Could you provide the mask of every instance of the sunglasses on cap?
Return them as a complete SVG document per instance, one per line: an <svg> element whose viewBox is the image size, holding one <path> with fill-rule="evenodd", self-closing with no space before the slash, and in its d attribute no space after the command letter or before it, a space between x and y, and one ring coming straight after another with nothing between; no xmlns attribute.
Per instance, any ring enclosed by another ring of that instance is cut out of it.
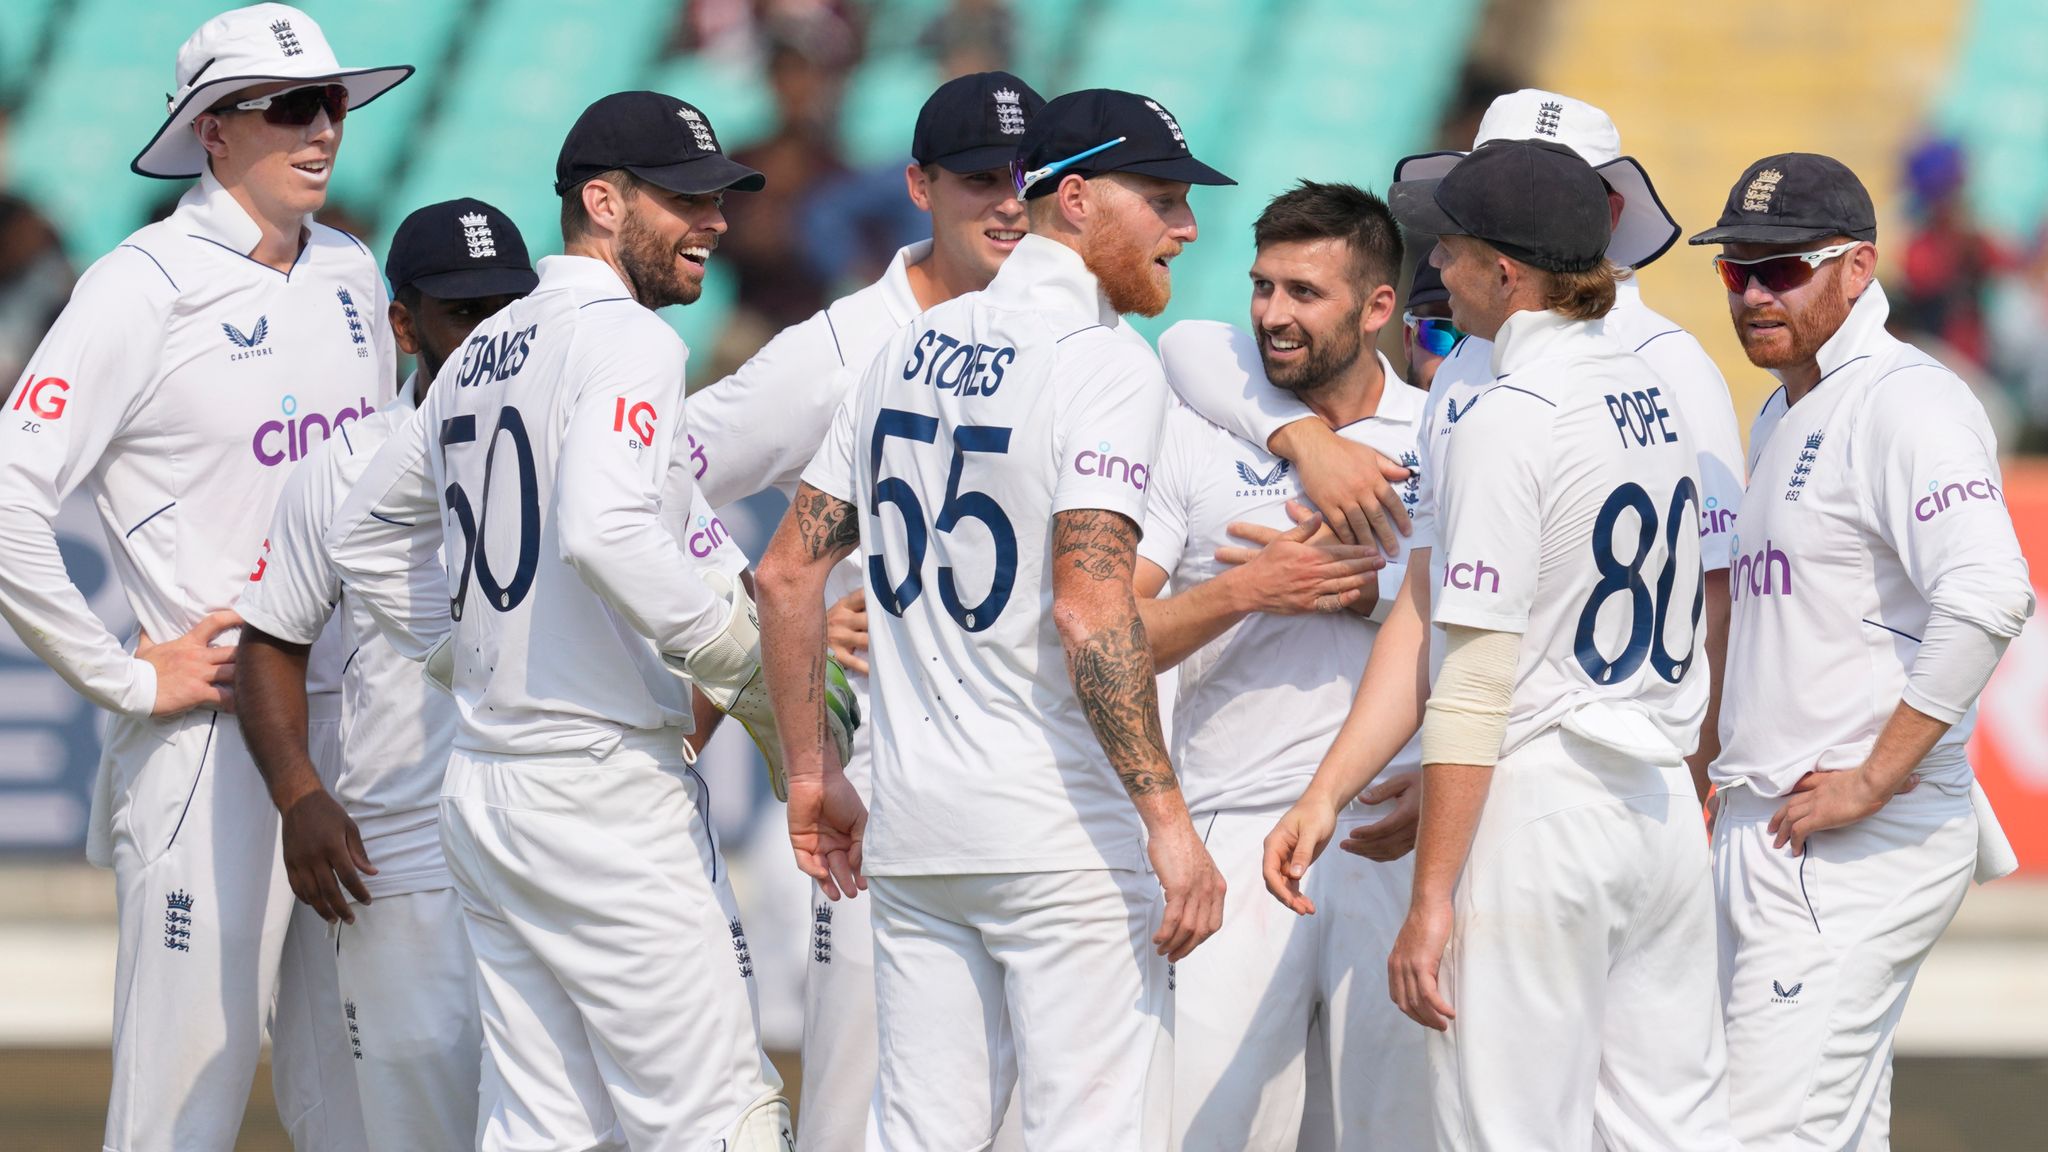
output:
<svg viewBox="0 0 2048 1152"><path fill-rule="evenodd" d="M1807 252L1784 254L1745 260L1722 256L1713 257L1713 263L1729 293L1746 293L1750 279L1755 278L1767 291L1777 294L1798 288L1809 282L1821 264L1860 247L1863 242L1852 241Z"/></svg>
<svg viewBox="0 0 2048 1152"><path fill-rule="evenodd" d="M1431 356L1441 358L1449 355L1456 344L1465 334L1448 318L1418 316L1412 312L1404 312L1403 322L1418 347Z"/></svg>
<svg viewBox="0 0 2048 1152"><path fill-rule="evenodd" d="M1071 156L1036 169L1026 170L1021 160L1012 159L1010 168L1016 195L1021 199L1032 186L1044 179L1062 172L1076 164L1124 142L1127 138L1121 136Z"/></svg>
<svg viewBox="0 0 2048 1152"><path fill-rule="evenodd" d="M260 111L265 121L273 125L299 127L311 125L323 110L333 124L339 124L345 119L349 105L349 95L345 84L331 83L297 88L219 106L208 111L217 116L230 110Z"/></svg>

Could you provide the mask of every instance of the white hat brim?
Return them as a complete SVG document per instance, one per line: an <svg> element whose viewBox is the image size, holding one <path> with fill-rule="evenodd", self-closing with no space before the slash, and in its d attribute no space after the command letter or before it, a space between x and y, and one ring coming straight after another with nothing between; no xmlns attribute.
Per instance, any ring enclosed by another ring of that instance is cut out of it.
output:
<svg viewBox="0 0 2048 1152"><path fill-rule="evenodd" d="M170 112L165 121L131 163L131 170L142 176L164 179L189 179L198 177L206 164L206 152L188 126L221 96L239 89L272 82L286 82L301 86L338 81L348 88L350 111L363 107L412 75L415 70L410 64L374 68L345 70L315 75L253 75L223 76L193 88Z"/></svg>
<svg viewBox="0 0 2048 1152"><path fill-rule="evenodd" d="M1635 159L1624 155L1595 169L1624 200L1624 207L1610 238L1606 256L1616 265L1637 269L1650 263L1670 249L1681 236L1680 226L1663 206L1646 172ZM1395 181L1441 179L1467 154L1457 150L1412 155L1396 162Z"/></svg>

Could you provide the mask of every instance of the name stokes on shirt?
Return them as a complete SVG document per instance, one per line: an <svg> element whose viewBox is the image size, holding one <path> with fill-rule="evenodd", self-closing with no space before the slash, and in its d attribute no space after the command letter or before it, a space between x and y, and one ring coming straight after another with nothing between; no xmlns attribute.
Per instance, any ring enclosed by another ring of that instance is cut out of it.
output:
<svg viewBox="0 0 2048 1152"><path fill-rule="evenodd" d="M959 396L993 395L1002 383L1006 367L1016 359L1016 348L963 341L956 337L932 329L926 331L912 343L910 357L903 371L903 380L915 380L922 372L925 386L950 391Z"/></svg>

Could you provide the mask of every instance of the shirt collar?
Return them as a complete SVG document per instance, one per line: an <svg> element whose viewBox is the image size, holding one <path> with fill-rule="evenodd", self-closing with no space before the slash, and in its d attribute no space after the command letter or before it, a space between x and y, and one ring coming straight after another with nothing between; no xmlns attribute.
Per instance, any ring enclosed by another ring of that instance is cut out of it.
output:
<svg viewBox="0 0 2048 1152"><path fill-rule="evenodd" d="M1853 360L1871 353L1878 338L1886 336L1885 325L1889 312L1888 298L1874 278L1851 308L1843 323L1816 353L1816 361L1823 379ZM1771 370L1771 374L1783 380L1782 374L1777 370Z"/></svg>
<svg viewBox="0 0 2048 1152"><path fill-rule="evenodd" d="M1641 301L1641 287L1634 275L1616 281L1616 292L1615 309L1640 305Z"/></svg>
<svg viewBox="0 0 2048 1152"><path fill-rule="evenodd" d="M1499 378L1537 361L1559 355L1567 355L1581 346L1601 344L1604 340L1604 324L1599 320L1583 321L1570 319L1552 310L1526 311L1512 313L1497 333L1492 350L1492 367L1495 378Z"/></svg>
<svg viewBox="0 0 2048 1152"><path fill-rule="evenodd" d="M1116 328L1122 321L1101 290L1100 284L1077 252L1065 245L1041 236L1026 234L1003 263L988 290L990 298L1041 309L1093 314L1102 326Z"/></svg>
<svg viewBox="0 0 2048 1152"><path fill-rule="evenodd" d="M921 311L906 273L909 266L921 262L930 256L933 245L932 240L922 240L899 249L879 281L885 305L895 323L900 327L915 318Z"/></svg>
<svg viewBox="0 0 2048 1152"><path fill-rule="evenodd" d="M212 173L209 165L203 169L197 182L181 196L176 212L187 233L219 244L243 255L251 253L263 237L261 227ZM301 219L302 232L310 227L313 217L309 214Z"/></svg>
<svg viewBox="0 0 2048 1152"><path fill-rule="evenodd" d="M1427 404L1427 394L1405 382L1398 374L1384 352L1376 352L1384 375L1382 395L1371 419L1403 424L1413 423L1423 412Z"/></svg>
<svg viewBox="0 0 2048 1152"><path fill-rule="evenodd" d="M541 257L536 266L539 280L534 292L578 288L595 291L606 297L621 297L632 299L630 288L611 265L594 257L561 254Z"/></svg>
<svg viewBox="0 0 2048 1152"><path fill-rule="evenodd" d="M421 399L415 392L419 379L419 372L416 367L398 389L392 401L393 406L405 411L415 411Z"/></svg>

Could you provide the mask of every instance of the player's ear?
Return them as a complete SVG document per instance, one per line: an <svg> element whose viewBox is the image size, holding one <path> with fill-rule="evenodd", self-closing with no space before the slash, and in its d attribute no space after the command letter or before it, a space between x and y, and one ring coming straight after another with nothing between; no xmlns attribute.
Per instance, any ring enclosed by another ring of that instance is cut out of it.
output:
<svg viewBox="0 0 2048 1152"><path fill-rule="evenodd" d="M594 225L610 233L619 232L626 210L627 192L599 176L585 181L577 191L582 198L586 218Z"/></svg>
<svg viewBox="0 0 2048 1152"><path fill-rule="evenodd" d="M411 311L403 304L393 299L388 306L388 316L398 350L406 355L417 356L421 350Z"/></svg>
<svg viewBox="0 0 2048 1152"><path fill-rule="evenodd" d="M1369 340L1394 319L1398 293L1390 284L1379 284L1370 291L1361 310L1361 331Z"/></svg>
<svg viewBox="0 0 2048 1152"><path fill-rule="evenodd" d="M1070 174L1061 177L1052 195L1060 215L1069 227L1078 232L1084 228L1089 217L1098 207L1091 198L1095 195L1095 184L1082 176Z"/></svg>
<svg viewBox="0 0 2048 1152"><path fill-rule="evenodd" d="M223 134L221 118L213 115L203 113L192 122L191 129L210 158L225 158L228 152L228 146Z"/></svg>
<svg viewBox="0 0 2048 1152"><path fill-rule="evenodd" d="M932 179L923 166L913 162L905 167L906 190L908 197L917 208L926 212L931 212L930 188Z"/></svg>
<svg viewBox="0 0 2048 1152"><path fill-rule="evenodd" d="M1844 263L1845 289L1847 298L1852 301L1859 299L1874 279L1875 271L1879 261L1878 253L1875 244L1865 243L1848 254L1848 258Z"/></svg>

